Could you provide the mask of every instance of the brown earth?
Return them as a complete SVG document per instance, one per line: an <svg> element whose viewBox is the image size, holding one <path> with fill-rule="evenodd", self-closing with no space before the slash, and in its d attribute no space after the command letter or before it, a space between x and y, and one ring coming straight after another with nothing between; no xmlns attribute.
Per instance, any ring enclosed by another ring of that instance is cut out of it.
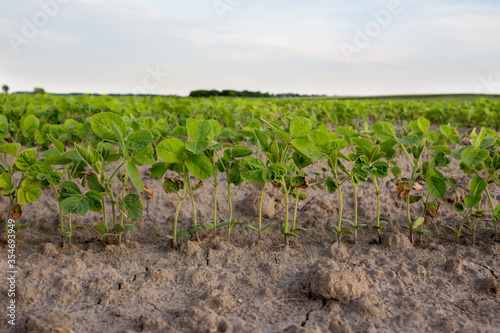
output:
<svg viewBox="0 0 500 333"><path fill-rule="evenodd" d="M17 237L17 324L11 329L4 314L0 321L0 330L12 332L66 332L63 328L79 332L373 332L500 332L500 244L494 242L492 230L479 234L476 247L470 246L470 234L466 230L459 246L454 245L454 236L444 225L458 225L461 216L451 208L456 197L450 191L440 205L438 218L428 218L424 226L430 230L423 242L412 246L400 225L406 222L405 204L396 194L395 184L387 178L380 181L383 220L390 222L383 230L383 244L378 245L375 232L371 227L377 214L373 184L368 182L359 186L359 221L370 226L360 229L357 244L352 243L352 236L346 235L342 244L337 244L332 225L338 218L338 196L326 193L319 185L304 191L311 196L299 205L298 225L309 229L285 248L277 223L265 232L260 243L255 232L238 227L233 228L231 240L227 241L223 229L215 239L209 230L203 232L199 243L190 239L180 241L179 249L172 249L164 235L171 234L177 196L163 193L160 180L147 178L147 169L142 167L145 183L154 193L153 198L143 192L144 213L135 230L125 235L121 245L104 245L92 227L103 219L95 213L74 217L73 222L87 227L77 231L71 246L61 249L59 243L57 202L49 189L44 190L41 201L25 207L20 222L31 224ZM246 184L233 190L234 219L253 223L257 221L256 201L260 187ZM284 217L284 199L270 184L266 189L264 213L267 221L283 222ZM195 196L199 221L210 221L212 214L212 181L207 181ZM228 210L225 180L220 178L218 215L227 218ZM353 189L346 183L344 198L344 218L353 219ZM181 210L180 222L183 229L192 224L191 203L187 197ZM5 312L8 286L4 279L0 286L0 303ZM7 250L1 248L0 271L7 272ZM423 213L421 203L412 205L411 212L415 219ZM460 198L467 190L467 178L459 178ZM500 201L500 190L492 193L495 204ZM4 196L0 203L6 213L8 202Z"/></svg>

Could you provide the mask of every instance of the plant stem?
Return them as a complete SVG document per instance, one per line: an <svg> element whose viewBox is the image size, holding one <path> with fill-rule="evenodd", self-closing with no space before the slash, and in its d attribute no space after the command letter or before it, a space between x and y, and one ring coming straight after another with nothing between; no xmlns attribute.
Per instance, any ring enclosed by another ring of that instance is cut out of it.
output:
<svg viewBox="0 0 500 333"><path fill-rule="evenodd" d="M174 231L173 238L174 236L173 243L174 247L176 246L177 236L177 230L178 216L183 202L186 196L186 186L183 186L183 193L181 198L180 196L180 200L177 206L175 215L174 224Z"/></svg>
<svg viewBox="0 0 500 333"><path fill-rule="evenodd" d="M231 189L231 185L228 181L227 188L228 195L229 213L229 223L230 223L228 227L227 239L229 240L231 231L232 215L232 202Z"/></svg>
<svg viewBox="0 0 500 333"><path fill-rule="evenodd" d="M64 247L64 235L63 237L64 232L63 219L63 215L60 204L58 201L58 205L60 217L60 221L61 237L61 247ZM56 195L56 198L60 197L59 196L59 194L56 189L54 185L51 185L51 186L53 190Z"/></svg>
<svg viewBox="0 0 500 333"><path fill-rule="evenodd" d="M297 211L298 207L299 195L300 190L297 186L296 191L295 205L294 212L293 226L292 230L295 231L296 223Z"/></svg>
<svg viewBox="0 0 500 333"><path fill-rule="evenodd" d="M376 226L379 227L380 225L380 194L376 178L377 177L372 174L371 175L375 187L376 193L375 191L376 196L377 208L377 215ZM380 230L380 228L377 228L378 241L380 245L382 242Z"/></svg>
<svg viewBox="0 0 500 333"><path fill-rule="evenodd" d="M472 210L472 208L469 208L469 209L465 215L459 228L458 232L456 234L456 245L458 245L459 241L459 237L461 233L461 231L466 221L466 220L469 216L469 215Z"/></svg>
<svg viewBox="0 0 500 333"><path fill-rule="evenodd" d="M106 209L105 200L105 196L103 196L102 202L103 212L104 224L106 228L106 232L108 231L107 228L107 220Z"/></svg>
<svg viewBox="0 0 500 333"><path fill-rule="evenodd" d="M72 232L72 227L71 214L69 214L68 223L69 223L69 227L70 235ZM71 235L68 238L68 243L71 244Z"/></svg>
<svg viewBox="0 0 500 333"><path fill-rule="evenodd" d="M343 196L341 186L339 186L339 195L338 193L339 199L339 214L338 233L338 243L341 244L341 228L342 222L343 204Z"/></svg>
<svg viewBox="0 0 500 333"><path fill-rule="evenodd" d="M213 210L213 234L214 238L216 236L217 220L217 197L218 181L217 172L215 166L215 162L214 164L214 183ZM228 192L230 184L228 181Z"/></svg>
<svg viewBox="0 0 500 333"><path fill-rule="evenodd" d="M494 208L492 200L489 192L487 188L485 190L490 206L492 210L492 217L494 225L495 241L498 241L498 234L497 221L494 215Z"/></svg>
<svg viewBox="0 0 500 333"><path fill-rule="evenodd" d="M409 233L410 233L409 237L412 245L414 245L413 232L413 228L411 219L410 214L410 193L408 193L407 196L406 205L407 203L407 212L409 229Z"/></svg>
<svg viewBox="0 0 500 333"><path fill-rule="evenodd" d="M422 216L424 219L424 223L423 222L420 226L420 230L422 233L423 229L423 224L424 226L425 221L425 217L428 205L428 202L430 197L430 193L428 193L424 204L424 210ZM419 235L419 240L420 244L423 244L423 235L421 232Z"/></svg>
<svg viewBox="0 0 500 333"><path fill-rule="evenodd" d="M265 186L265 182L263 182L261 186L261 189L259 201L259 229L258 227L259 240L261 240L261 236L262 230L261 231L262 225L262 205L263 197Z"/></svg>
<svg viewBox="0 0 500 333"><path fill-rule="evenodd" d="M357 237L358 221L358 200L357 189L357 185L353 184L354 190L354 211L355 217L354 222L355 226L354 231L354 242L356 245L357 241Z"/></svg>
<svg viewBox="0 0 500 333"><path fill-rule="evenodd" d="M289 210L288 195L289 194L284 177L282 181L285 198L285 233L288 233L289 231L289 226L288 222L289 220L289 215L288 208ZM286 235L285 236L285 245L288 245L288 239Z"/></svg>

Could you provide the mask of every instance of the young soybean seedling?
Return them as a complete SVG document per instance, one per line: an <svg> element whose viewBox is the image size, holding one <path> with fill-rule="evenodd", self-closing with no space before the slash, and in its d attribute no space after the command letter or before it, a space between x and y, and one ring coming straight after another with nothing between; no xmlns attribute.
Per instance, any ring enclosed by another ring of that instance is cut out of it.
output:
<svg viewBox="0 0 500 333"><path fill-rule="evenodd" d="M365 183L368 176L369 164L368 158L363 155L358 156L352 153L347 157L354 162L353 166L349 173L349 177L353 186L354 190L354 222L343 218L343 221L350 225L354 230L354 243L357 243L357 233L358 229L362 227L366 227L366 224L358 224L358 195L357 190L359 183Z"/></svg>
<svg viewBox="0 0 500 333"><path fill-rule="evenodd" d="M473 174L482 179L487 185L484 190L486 194L491 210L492 216L489 220L493 220L494 226L495 240L498 240L497 220L500 215L500 206L494 207L494 206L488 187L498 182L498 170L500 170L500 157L497 152L492 156L490 156L490 151L486 149L496 143L497 140L488 134L496 135L496 133L483 128L478 136L474 130L471 136L471 146L466 147L456 153L456 157L460 156L461 161L460 168L463 170L465 174ZM484 176L481 176L480 172L484 172Z"/></svg>
<svg viewBox="0 0 500 333"><path fill-rule="evenodd" d="M204 183L200 182L196 185L192 185L190 179L190 174L199 179L208 179L213 173L212 161L204 154L205 150L210 146L210 140L213 139L213 128L209 121L199 119L197 120L191 118L187 120L186 125L189 141L185 142L177 138L170 138L163 141L157 146L157 155L168 164L174 164L170 167L183 177L183 181L182 185L183 193L177 208L174 224L174 235L167 235L166 237L174 241L179 238L188 235L183 231L177 233L177 220L180 209L186 193L190 196L193 210L193 229L195 233L195 239L199 242L198 232L203 230L197 223L196 209L195 205L194 192Z"/></svg>
<svg viewBox="0 0 500 333"><path fill-rule="evenodd" d="M132 224L123 225L123 218L119 224L116 218L116 208L131 221L137 222L142 215L143 207L142 199L136 194L129 194L117 201L114 197L111 187L111 182L125 165L125 173L131 180L136 189L141 193L144 188L143 182L136 165L142 165L143 162L153 159L153 151L149 145L153 139L150 131L144 130L131 131L127 136L127 127L122 117L113 113L99 113L91 117L91 128L97 136L107 142L100 143L96 149L92 147L85 147L75 144L76 151L85 162L95 173L95 177L87 177L89 189L102 194L102 205L104 224L99 224L94 227L104 239L109 236L119 236L118 241L122 240L120 234L125 231L133 230L136 226ZM108 227L106 212L105 198L107 198L112 208L113 228ZM105 172L111 162L120 162L108 178ZM118 142L120 149L118 154L108 142Z"/></svg>
<svg viewBox="0 0 500 333"><path fill-rule="evenodd" d="M456 239L456 244L458 245L460 235L462 230L464 226L472 232L473 236L473 246L475 242L475 235L477 231L484 231L490 228L481 228L480 230L476 230L477 228L477 222L478 218L483 217L484 213L478 209L474 211L474 207L479 207L482 197L482 193L486 190L487 184L483 181L481 177L475 177L470 184L470 190L471 194L467 195L464 199L464 204L468 209L466 212L464 206L460 203L456 203L453 208L458 212L463 213L463 218L461 223L458 229L456 229L451 226L446 226L455 233ZM476 219L472 227L466 225L466 220L472 216Z"/></svg>
<svg viewBox="0 0 500 333"><path fill-rule="evenodd" d="M11 160L12 164L1 164L2 173L0 176L0 184L1 194L9 196L9 206L8 215L6 223L6 233L5 240L6 242L8 231L8 219L12 216L15 221L14 230L16 232L26 228L28 224L17 225L17 221L22 215L23 211L21 205L26 205L30 203L35 202L39 199L42 193L41 186L47 186L52 183L56 185L61 182L62 174L53 170L50 166L43 165L36 157L36 151L30 148L19 153L20 145L16 143L9 143L0 146L0 152L9 155L15 156L15 160ZM13 182L13 175L17 173L20 174L18 183Z"/></svg>
<svg viewBox="0 0 500 333"><path fill-rule="evenodd" d="M361 169L369 173L374 185L377 205L377 213L376 222L373 228L377 231L378 243L382 244L381 229L389 223L385 221L380 221L380 192L378 187L377 178L384 178L388 176L389 164L379 160L384 157L387 158L390 154L390 150L381 151L381 147L373 144L371 140L364 138L352 138L351 140L355 145L356 153L365 157L366 165L360 167Z"/></svg>
<svg viewBox="0 0 500 333"><path fill-rule="evenodd" d="M276 125L264 120L268 127L273 130L281 141L281 143L273 142L270 146L270 152L265 154L272 163L263 174L263 178L267 182L275 184L283 194L285 198L285 222L281 227L281 231L285 238L285 244L288 244L288 238L299 236L294 232L301 229L291 230L289 223L289 209L288 197L291 193L292 188L291 179L293 172L289 166L291 151L292 148L297 154L301 155L307 159L316 160L320 160L324 157L321 152L310 140L309 135L312 129L311 121L307 117L297 116L290 123L289 134Z"/></svg>
<svg viewBox="0 0 500 333"><path fill-rule="evenodd" d="M229 214L228 220L222 220L216 227L228 227L227 238L229 240L232 227L243 223L243 221L232 221L233 212L231 190L231 185L240 186L244 181L241 175L240 161L239 159L252 155L253 151L251 148L241 145L236 145L230 149L226 149L223 156L219 160L218 167L220 171L226 173L228 198Z"/></svg>

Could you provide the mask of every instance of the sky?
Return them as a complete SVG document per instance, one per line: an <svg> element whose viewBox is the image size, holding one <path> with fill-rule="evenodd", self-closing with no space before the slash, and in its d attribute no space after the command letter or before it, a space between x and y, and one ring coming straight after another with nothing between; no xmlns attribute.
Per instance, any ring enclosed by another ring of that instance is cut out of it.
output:
<svg viewBox="0 0 500 333"><path fill-rule="evenodd" d="M319 94L345 96L445 93L500 93L500 1L496 0L369 0L352 1L344 0L274 0L39 0L2 1L0 5L0 85L7 84L12 91L32 91L36 86L53 93L135 93L188 95L190 91L198 89L228 89L283 93Z"/></svg>

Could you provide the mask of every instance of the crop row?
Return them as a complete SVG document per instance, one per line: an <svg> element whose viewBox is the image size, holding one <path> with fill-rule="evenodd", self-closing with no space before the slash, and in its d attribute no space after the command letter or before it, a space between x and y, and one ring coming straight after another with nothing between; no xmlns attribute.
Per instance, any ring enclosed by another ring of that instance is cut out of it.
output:
<svg viewBox="0 0 500 333"><path fill-rule="evenodd" d="M494 238L498 240L497 221L500 217L500 206L494 206L490 193L491 188L500 184L500 171L499 137L496 131L484 128L460 135L456 128L442 124L437 131L430 129L431 122L422 116L397 130L391 122L380 121L357 130L350 126L337 126L333 132L325 124L319 124L316 117L299 110L283 123L252 119L236 132L226 128L215 120L202 117L188 118L170 131L166 120L104 112L93 115L88 123L98 141L80 137L83 123L68 119L64 125L48 125L48 132L42 132L35 116L24 117L22 128L0 114L0 134L7 140L0 146L1 162L0 186L1 194L9 197L9 217L16 221L12 230L6 222L6 235L24 229L28 224L18 224L17 220L22 216L22 206L38 201L45 186L51 188L58 199L62 243L69 241L80 225L73 225L71 219L74 214L83 215L90 211L102 213L102 222L93 227L105 241L114 238L120 241L122 233L133 229L142 216L143 204L139 195L126 192L130 182L139 192L147 191L137 166L150 165L150 177L163 178L163 189L178 199L172 233L165 236L175 244L178 239L193 236L197 241L200 233L207 229L216 234L218 229L226 228L228 240L233 226L244 223L232 219L231 189L244 183L261 184L258 224L243 224L246 229L258 233L259 239L272 223L263 224L261 207L266 183L272 183L286 199L284 217L280 229L286 243L306 230L297 224L297 209L299 201L308 198L303 190L320 183L327 192L339 196L339 217L332 227L339 241L351 234L355 242L360 230L368 226L357 219L357 188L371 178L377 202L377 218L371 226L381 243L386 222L380 219L381 206L378 179L390 176L397 181L397 194L405 200L408 220L403 224L412 243L417 235L421 239L428 231L424 229L425 215L436 216L442 199L448 190L456 192L456 179L452 178L454 160L458 161L460 171L470 176L469 192L462 202L456 202L453 207L461 217L460 224L446 226L455 234L457 245L464 228L471 230L474 245L477 232L487 231L490 225L494 225ZM197 220L194 194L209 177L213 177L213 221L201 223ZM229 214L223 220L217 217L217 193L220 174L226 174ZM192 202L193 224L189 230L178 230L178 218L182 203L188 195ZM343 187L348 181L354 188L354 221L343 219ZM315 164L329 176L314 183L304 169ZM421 196L411 193L416 179L425 181L426 194ZM20 149L19 136L34 136L34 148ZM424 207L422 216L411 216L410 205L419 203ZM121 182L121 193L117 198L111 189L112 181ZM402 159L407 159L411 170L403 174ZM71 150L63 143L65 139L75 147ZM168 170L178 175L172 178L166 177ZM293 205L293 217L289 216L289 202ZM111 207L112 216L108 217L106 207Z"/></svg>

